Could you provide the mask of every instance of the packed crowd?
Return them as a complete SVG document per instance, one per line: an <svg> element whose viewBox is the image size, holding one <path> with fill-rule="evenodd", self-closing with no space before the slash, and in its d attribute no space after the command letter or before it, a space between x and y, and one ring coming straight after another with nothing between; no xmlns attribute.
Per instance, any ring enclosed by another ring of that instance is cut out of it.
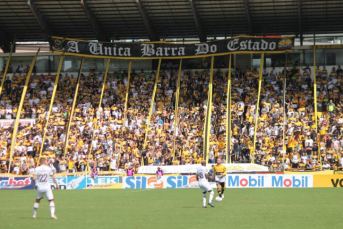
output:
<svg viewBox="0 0 343 229"><path fill-rule="evenodd" d="M140 165L179 165L200 163L205 156L210 163L215 163L218 157L233 162L252 162L268 166L272 171L291 170L315 170L342 169L343 125L343 87L342 80L343 72L340 66L329 71L319 66L316 70L317 79L318 125L314 121L314 94L310 68L292 67L287 70L286 77L285 110L284 106L284 72L273 69L269 73L264 69L259 112L255 153L253 149L255 115L257 106L259 70L255 69L232 69L232 87L231 109L232 113L231 148L229 155L225 153L226 113L226 101L228 74L226 70L213 70L213 98L210 137L210 150L206 156L203 151L203 129L207 105L210 70L183 70L181 76L178 119L175 130L174 123L175 100L178 72L176 67L160 71L150 127L147 127L147 120L157 72L132 71L130 83L126 71L116 71L108 75L100 111L98 107L104 79L104 73L91 70L86 74L82 74L74 116L72 120L68 146L65 151L66 131L78 76L65 73L61 77L50 117L46 117L50 103L55 79L54 75L36 75L31 79L21 114L22 118L36 119L36 124L32 126L20 126L11 162L9 156L13 127L0 129L0 148L1 172L7 172L9 166L12 173L21 174L32 173L40 153L49 159L56 172L74 172L96 169L102 171L123 171L131 166L137 172ZM0 103L0 119L15 119L25 78L25 71L6 77ZM129 93L126 114L124 113L126 87L129 83ZM42 144L43 132L46 131L46 141ZM49 118L49 126L44 125ZM283 124L285 114L287 123ZM283 143L285 133L285 148ZM145 136L147 140L144 146Z"/></svg>

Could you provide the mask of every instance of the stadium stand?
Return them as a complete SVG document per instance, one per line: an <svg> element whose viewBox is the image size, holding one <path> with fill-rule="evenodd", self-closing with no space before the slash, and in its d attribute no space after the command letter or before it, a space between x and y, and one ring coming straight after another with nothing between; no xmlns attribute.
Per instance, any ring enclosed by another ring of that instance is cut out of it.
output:
<svg viewBox="0 0 343 229"><path fill-rule="evenodd" d="M182 43L214 41L246 34L255 38L278 37L285 35L295 35L301 52L294 45L292 51L301 53L296 60L289 58L287 62L287 73L284 72L284 57L272 58L273 53L266 54L272 63L268 67L273 69L264 69L260 103L257 105L259 69L255 68L254 60L260 60L260 52L239 54L249 62L249 67L234 66L229 74L226 66L227 60L222 59L215 64L209 152L206 156L203 151L204 133L210 77L209 62L199 67L194 63L185 61L183 65L179 98L176 98L178 67L173 61L163 61L161 70L132 67L130 83L128 81L128 68L119 68L108 75L101 107L98 108L105 76L103 70L83 70L74 115L70 117L77 79L77 69L62 72L51 114L47 117L56 75L56 54L40 60L40 65L55 67L53 73L41 72L34 66L21 115L21 120L12 158L9 158L13 126L29 68L22 60L23 56L16 56L9 66L2 90L0 104L0 121L9 120L0 129L0 148L1 173L11 172L17 174L31 174L40 156L48 157L58 172L90 171L94 167L102 171L114 170L123 171L131 165L136 169L142 165L178 165L198 163L204 158L210 163L215 163L220 156L228 162L256 163L268 166L271 171L295 170L299 171L312 170L343 169L343 129L343 87L342 83L343 71L338 64L343 58L340 45L343 41L339 34L331 40L331 35L342 32L340 11L343 7L341 1L258 1L254 0L234 1L157 0L85 1L7 0L0 3L2 22L0 30L0 47L5 54L0 57L0 63L5 65L6 53L11 51L11 42L17 37L15 52L20 51L20 43L52 41L51 36L109 42L158 42L165 41ZM230 153L226 156L226 118L228 113L226 105L228 74L232 77ZM148 120L154 85L158 73L159 75L151 120ZM318 67L313 73L307 62L317 51ZM179 100L178 123L174 129L175 100ZM128 107L125 113L125 89L129 84ZM317 98L318 124L315 123L314 98ZM31 51L36 49L40 44L21 44ZM315 52L317 39L320 44L333 44L331 48L319 47ZM317 75L317 94L314 95L313 74ZM259 110L257 132L255 126L256 110ZM66 134L70 118L72 120L68 140ZM79 62L69 56L68 62ZM44 132L48 138L42 144ZM282 40L281 49L288 44ZM44 125L49 119L49 126Z"/></svg>
<svg viewBox="0 0 343 229"><path fill-rule="evenodd" d="M46 118L51 119L47 128L47 138L43 145L42 156L48 157L58 172L70 172L90 170L95 167L103 171L114 170L123 171L131 165L136 169L141 165L175 165L200 163L203 158L203 131L210 70L182 70L179 104L179 122L177 126L174 152L174 124L175 94L178 73L177 68L161 70L158 83L154 109L147 135L147 148L143 149L145 131L156 71L132 71L131 76L127 114L124 114L125 100L125 88L128 83L127 71L116 71L108 75L101 108L98 112L100 95L105 73L91 71L82 73L77 103L72 123L66 155L64 156L64 145L73 96L76 84L76 75L63 73L58 86L58 90L50 117L46 117L55 78L55 74L39 75L32 76L21 118L37 119L34 126L20 127L11 165L11 172L17 174L27 174L32 172L39 154ZM342 70L339 66L328 71L321 66L316 69L318 89L317 95L319 116L318 125L318 136L315 131L313 103L313 82L310 77L309 68L299 66L295 63L294 67L289 67L286 76L286 110L283 112L283 68L263 72L263 79L257 133L256 152L253 152L254 118L256 110L258 77L259 73L257 69L233 69L232 74L232 132L230 157L231 162L252 162L269 166L271 171L292 170L300 171L311 170L341 169L343 160L341 156L343 142L342 87ZM208 161L213 163L220 157L225 157L225 126L228 70L218 69L214 71L214 86L211 124L210 150ZM27 69L23 68L23 73L9 74L6 79L1 101L1 119L14 119ZM0 156L2 173L6 172L9 165L9 149L12 135L11 128L2 128L0 132L1 136L1 147ZM283 149L282 136L283 113L287 119L286 135L286 149ZM95 114L99 114L99 120L96 124ZM94 128L96 137L91 141Z"/></svg>

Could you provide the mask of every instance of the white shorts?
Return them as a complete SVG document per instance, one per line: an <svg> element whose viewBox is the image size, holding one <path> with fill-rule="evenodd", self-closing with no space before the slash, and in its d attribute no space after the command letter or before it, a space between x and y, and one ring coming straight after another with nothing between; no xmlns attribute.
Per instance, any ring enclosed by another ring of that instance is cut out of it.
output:
<svg viewBox="0 0 343 229"><path fill-rule="evenodd" d="M208 183L210 182L199 182L199 186L201 190L203 193L212 191L212 188L210 184Z"/></svg>
<svg viewBox="0 0 343 229"><path fill-rule="evenodd" d="M221 176L215 175L215 180L216 182L225 183L226 181L226 176L224 175L225 176Z"/></svg>
<svg viewBox="0 0 343 229"><path fill-rule="evenodd" d="M44 198L44 196L46 197L48 201L50 201L54 199L53 194L51 188L52 187L38 187L37 190L36 195L36 199L39 200Z"/></svg>

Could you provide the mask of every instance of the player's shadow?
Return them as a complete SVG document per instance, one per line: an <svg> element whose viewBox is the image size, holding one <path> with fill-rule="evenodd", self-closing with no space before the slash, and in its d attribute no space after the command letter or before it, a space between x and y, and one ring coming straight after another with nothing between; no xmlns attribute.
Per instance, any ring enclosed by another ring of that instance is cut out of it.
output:
<svg viewBox="0 0 343 229"><path fill-rule="evenodd" d="M184 206L181 208L198 208L200 207L188 206Z"/></svg>
<svg viewBox="0 0 343 229"><path fill-rule="evenodd" d="M33 219L29 217L21 217L18 219L31 220L33 221L38 220L45 220L54 221L50 218L39 218Z"/></svg>

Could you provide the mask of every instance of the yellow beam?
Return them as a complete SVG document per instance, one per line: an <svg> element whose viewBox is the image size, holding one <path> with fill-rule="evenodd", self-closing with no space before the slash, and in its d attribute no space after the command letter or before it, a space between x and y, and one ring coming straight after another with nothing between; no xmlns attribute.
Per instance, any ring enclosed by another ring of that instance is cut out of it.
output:
<svg viewBox="0 0 343 229"><path fill-rule="evenodd" d="M212 56L211 61L210 78L208 95L207 110L206 116L205 119L204 138L203 149L203 154L207 153L206 154L206 164L208 163L210 146L210 139L211 119L212 106L213 86L213 72L214 60L214 56Z"/></svg>
<svg viewBox="0 0 343 229"><path fill-rule="evenodd" d="M228 163L228 159L229 159L229 163L231 163L230 148L231 150L231 66L232 56L230 53L229 60L228 78L227 95L227 104L226 123L226 156L226 163Z"/></svg>
<svg viewBox="0 0 343 229"><path fill-rule="evenodd" d="M283 151L282 163L284 163L285 156L286 152L285 138L285 134L287 125L286 116L286 107L285 103L286 95L286 80L287 74L286 76L287 66L287 62L288 60L287 55L287 51L285 54L285 58L284 75L284 83L283 94L284 92L283 98L284 102L283 100L283 144L282 153Z"/></svg>
<svg viewBox="0 0 343 229"><path fill-rule="evenodd" d="M96 123L95 121L94 126L92 136L90 147L89 154L90 157L92 151L93 145L92 143L94 139L95 134L95 130L99 129L98 128L97 122L100 115L100 111L103 98L103 96L105 88L108 72L109 67L111 59L108 59L107 61L105 73L104 80L101 93L98 109L98 110L95 114L96 118L95 116ZM89 161L87 157L87 171L89 167Z"/></svg>
<svg viewBox="0 0 343 229"><path fill-rule="evenodd" d="M55 83L52 94L51 101L47 115L46 119L47 117L46 123L44 127L43 138L42 137L42 142L39 153L39 157L40 159L43 149L44 143L46 138L46 134L49 123L51 111L54 101L55 96L58 86L60 75L61 69L63 65L63 61L64 57L65 56L61 55L60 59L56 76L55 81Z"/></svg>
<svg viewBox="0 0 343 229"><path fill-rule="evenodd" d="M12 44L10 52L8 58L5 69L2 80L0 88L0 97L2 92L2 91L4 83L6 79L6 74L7 76L8 69L11 59L15 44L16 37L15 37Z"/></svg>
<svg viewBox="0 0 343 229"><path fill-rule="evenodd" d="M16 142L18 127L19 121L21 116L21 112L26 94L29 83L34 65L38 55L40 48L39 48L36 53L32 61L29 71L26 76L26 79L21 98L17 112L13 131L12 136L10 152L10 160L9 164L8 173L10 173L10 170L12 159L14 148L16 146Z"/></svg>
<svg viewBox="0 0 343 229"><path fill-rule="evenodd" d="M254 137L253 148L253 152L254 154L252 158L251 163L254 163L254 155L256 155L256 137L258 121L258 117L259 107L260 99L261 89L263 72L264 60L264 53L262 53L261 56L260 68L259 79L258 96L258 98L256 106L255 122L254 131Z"/></svg>
<svg viewBox="0 0 343 229"><path fill-rule="evenodd" d="M173 147L173 160L175 157L175 148L176 136L178 120L178 113L179 99L180 89L181 77L182 63L182 59L180 59L179 69L177 83L177 88L175 98L175 107L174 124L174 130Z"/></svg>
<svg viewBox="0 0 343 229"><path fill-rule="evenodd" d="M317 89L316 72L316 49L314 45L313 50L313 54L314 72L313 70L314 74L314 105L315 115L315 119L316 133L318 133L317 116L318 118L317 107Z"/></svg>
<svg viewBox="0 0 343 229"><path fill-rule="evenodd" d="M127 109L128 97L129 93L130 85L131 69L132 61L131 59L129 62L128 77L126 89L125 101L124 114L123 125L122 127L123 131L125 127L125 123L127 116Z"/></svg>
<svg viewBox="0 0 343 229"><path fill-rule="evenodd" d="M160 72L160 68L162 59L160 57L157 71L156 76L154 87L153 93L152 97L151 102L149 113L148 120L146 127L144 143L143 148L145 149L147 145L146 140L147 142L148 129L149 131L151 117L153 110L154 103L156 91L157 89L157 84Z"/></svg>
<svg viewBox="0 0 343 229"><path fill-rule="evenodd" d="M64 150L64 156L65 156L68 149L69 137L70 129L73 118L74 111L76 103L78 93L80 82L82 72L82 68L84 61L85 58L83 56L80 65L77 81L77 82L74 94L73 102L72 107L70 113L66 135Z"/></svg>

